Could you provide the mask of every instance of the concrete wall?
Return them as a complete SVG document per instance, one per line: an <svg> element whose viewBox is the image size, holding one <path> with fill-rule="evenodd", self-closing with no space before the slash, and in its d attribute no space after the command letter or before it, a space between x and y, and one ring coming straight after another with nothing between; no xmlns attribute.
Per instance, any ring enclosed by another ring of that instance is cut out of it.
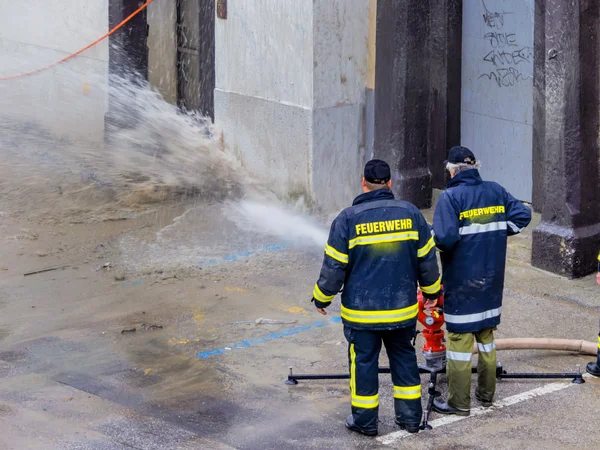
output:
<svg viewBox="0 0 600 450"><path fill-rule="evenodd" d="M177 34L176 29L177 13L176 0L161 0L152 2L148 7L148 48L149 82L158 89L165 100L172 104L176 104L177 100Z"/></svg>
<svg viewBox="0 0 600 450"><path fill-rule="evenodd" d="M365 101L368 73L368 60L369 2L362 0L316 0L314 4L313 15L313 136L311 174L312 189L321 205L327 208L340 208L348 205L360 191L361 171L365 157L364 123L365 119Z"/></svg>
<svg viewBox="0 0 600 450"><path fill-rule="evenodd" d="M223 130L225 142L237 152L250 172L268 178L281 194L306 192L320 205L327 208L338 208L347 204L358 191L361 165L364 159L364 109L368 70L368 33L369 3L362 0L255 0L251 2L228 2L228 19L216 19L216 65L215 124Z"/></svg>
<svg viewBox="0 0 600 450"><path fill-rule="evenodd" d="M52 132L75 138L97 141L103 141L104 117L107 106L108 44L107 39L75 59L57 67L29 77L0 81L0 121L12 120L32 122ZM83 47L108 31L108 0L85 2L78 0L40 0L14 1L3 0L0 10L0 77L33 70L56 61Z"/></svg>
<svg viewBox="0 0 600 450"><path fill-rule="evenodd" d="M312 0L256 0L252 2L229 3L227 20L216 19L215 35L216 75L215 104L215 122L223 131L225 141L243 160L249 171L254 174L264 175L278 187L280 195L289 190L303 190L308 186L309 148L311 128L312 88Z"/></svg>
<svg viewBox="0 0 600 450"><path fill-rule="evenodd" d="M533 106L534 0L487 0L483 2L464 1L463 20L461 135L462 144L472 149L483 162L482 174L485 178L499 182L521 200L532 201L532 154Z"/></svg>
<svg viewBox="0 0 600 450"><path fill-rule="evenodd" d="M313 0L254 0L249 2L228 2L228 16L226 20L216 18L216 90L235 93L307 108L312 107L312 43L312 8Z"/></svg>

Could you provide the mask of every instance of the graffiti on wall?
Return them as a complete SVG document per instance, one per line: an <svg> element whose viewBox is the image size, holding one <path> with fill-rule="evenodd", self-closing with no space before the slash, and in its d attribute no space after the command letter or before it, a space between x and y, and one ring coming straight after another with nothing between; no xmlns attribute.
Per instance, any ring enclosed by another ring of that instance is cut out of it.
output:
<svg viewBox="0 0 600 450"><path fill-rule="evenodd" d="M501 88L514 86L518 83L532 78L531 74L527 73L533 58L533 46L523 46L519 44L515 30L511 29L511 18L518 18L516 13L504 11L490 11L487 7L484 0L482 0L483 11L483 20L485 24L485 32L483 39L486 45L486 53L481 57L485 64L485 69L477 78L487 80Z"/></svg>

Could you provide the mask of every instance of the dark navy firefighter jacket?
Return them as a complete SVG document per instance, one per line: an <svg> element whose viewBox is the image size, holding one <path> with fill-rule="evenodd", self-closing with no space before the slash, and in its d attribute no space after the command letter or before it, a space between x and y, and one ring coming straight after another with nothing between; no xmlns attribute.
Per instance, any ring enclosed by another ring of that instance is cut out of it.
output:
<svg viewBox="0 0 600 450"><path fill-rule="evenodd" d="M518 234L531 221L531 210L515 198L496 182L483 182L477 169L472 169L460 173L450 180L447 190L442 193L435 211L433 223L434 238L441 255L443 274L444 300L444 313L447 331L457 333L476 332L499 325L501 316L507 242L507 236Z"/></svg>
<svg viewBox="0 0 600 450"><path fill-rule="evenodd" d="M343 286L341 297L341 315L344 325L355 329L390 330L415 325L418 311L417 298L418 283L427 297L437 298L440 290L440 279L435 247L428 224L418 209L408 202L396 200L389 189L381 189L360 195L354 201L352 206L342 211L332 223L319 279L314 288L313 295L317 307L326 308Z"/></svg>

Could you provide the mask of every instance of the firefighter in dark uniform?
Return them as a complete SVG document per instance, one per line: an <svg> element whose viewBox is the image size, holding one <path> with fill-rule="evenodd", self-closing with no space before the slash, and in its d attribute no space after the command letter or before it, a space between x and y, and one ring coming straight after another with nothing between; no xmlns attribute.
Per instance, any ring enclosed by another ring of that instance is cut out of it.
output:
<svg viewBox="0 0 600 450"><path fill-rule="evenodd" d="M496 356L494 332L501 318L507 241L507 237L518 233L531 222L531 210L497 183L483 181L477 169L479 165L471 151L464 147L453 147L449 152L447 167L452 178L437 204L433 221L434 238L441 255L444 292L444 312L447 331L447 361L448 401L444 402L435 399L434 410L443 414L470 415L471 358L475 339L478 346L478 383L475 396L483 406L491 406L496 386Z"/></svg>
<svg viewBox="0 0 600 450"><path fill-rule="evenodd" d="M314 288L312 300L321 314L326 314L325 310L343 286L341 297L341 315L344 326L344 333L349 345L350 382L352 413L345 422L349 429L367 435L376 435L378 424L378 360L383 340L388 354L394 390L396 423L411 433L418 433L422 412L420 378L415 351L411 341L415 335L416 318L418 313L417 292L418 285L428 299L437 299L440 291L440 279L434 242L429 227L419 210L410 203L395 199L391 190L391 176L388 164L380 160L371 160L366 164L362 184L364 193L355 199L352 206L342 211L332 223L319 279Z"/></svg>

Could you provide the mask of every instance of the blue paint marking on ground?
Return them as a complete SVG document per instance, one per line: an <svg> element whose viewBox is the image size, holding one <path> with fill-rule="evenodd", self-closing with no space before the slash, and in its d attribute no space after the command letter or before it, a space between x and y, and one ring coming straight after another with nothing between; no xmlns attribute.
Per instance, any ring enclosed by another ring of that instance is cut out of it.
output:
<svg viewBox="0 0 600 450"><path fill-rule="evenodd" d="M197 357L201 359L206 359L213 356L217 356L225 353L231 350L239 350L285 337L295 335L307 331L328 326L332 324L340 323L342 319L338 315L327 320L320 320L306 325L302 325L271 333L248 340L241 341L228 346L223 347L213 350L201 352L197 353Z"/></svg>
<svg viewBox="0 0 600 450"><path fill-rule="evenodd" d="M131 281L123 282L122 281L121 286L128 286L141 285L143 284L143 280L134 280L136 281Z"/></svg>
<svg viewBox="0 0 600 450"><path fill-rule="evenodd" d="M255 255L262 253L275 252L289 248L288 244L273 244L262 248L254 250L252 250L236 253L215 259L214 258L198 264L200 267L205 266L216 265L229 262L236 261L240 259Z"/></svg>

